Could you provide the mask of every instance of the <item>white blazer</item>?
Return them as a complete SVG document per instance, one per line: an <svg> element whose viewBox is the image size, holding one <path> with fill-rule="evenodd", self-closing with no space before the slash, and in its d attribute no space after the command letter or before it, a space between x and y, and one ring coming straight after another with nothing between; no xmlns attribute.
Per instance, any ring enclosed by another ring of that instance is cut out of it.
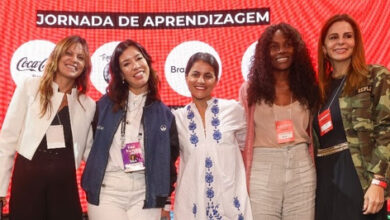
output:
<svg viewBox="0 0 390 220"><path fill-rule="evenodd" d="M41 108L40 108L38 91L40 78L28 78L21 85L17 86L7 111L0 134L0 197L6 196L16 152L28 159L31 160L52 121L58 110L63 98L64 93L58 92L58 85L53 82L53 96L51 99L52 107L51 111L47 111L43 117L40 117ZM73 141L73 148L76 168L78 168L82 159L89 150L92 144L92 128L91 123L93 119L95 111L95 102L89 97L81 94L77 100L77 90L75 87L67 97Z"/></svg>

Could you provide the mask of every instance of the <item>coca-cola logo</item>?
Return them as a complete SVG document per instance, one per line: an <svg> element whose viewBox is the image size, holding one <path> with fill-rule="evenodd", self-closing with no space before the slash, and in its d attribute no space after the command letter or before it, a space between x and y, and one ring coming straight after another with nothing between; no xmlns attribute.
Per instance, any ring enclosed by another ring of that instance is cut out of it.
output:
<svg viewBox="0 0 390 220"><path fill-rule="evenodd" d="M16 69L19 71L35 71L42 72L44 68L45 64L47 60L48 59L40 60L29 60L28 57L23 57L22 60L21 58L17 64Z"/></svg>
<svg viewBox="0 0 390 220"><path fill-rule="evenodd" d="M116 42L112 42L106 43L99 47L94 53L91 58L92 64L92 66L91 81L94 86L100 93L105 94L110 78L109 71L109 63L113 52L116 47L119 43L120 42L114 41Z"/></svg>
<svg viewBox="0 0 390 220"><path fill-rule="evenodd" d="M33 40L25 43L20 46L14 53L12 57L11 62L10 68L12 77L15 83L15 84L19 85L25 78L30 77L38 77L42 76L48 58L51 52L54 48L55 44L49 41L43 40Z"/></svg>

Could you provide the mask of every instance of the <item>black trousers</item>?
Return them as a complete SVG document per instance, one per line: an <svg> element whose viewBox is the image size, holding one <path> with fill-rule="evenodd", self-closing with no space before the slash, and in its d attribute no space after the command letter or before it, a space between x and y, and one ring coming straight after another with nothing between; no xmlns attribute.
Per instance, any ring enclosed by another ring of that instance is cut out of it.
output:
<svg viewBox="0 0 390 220"><path fill-rule="evenodd" d="M73 154L71 149L51 150L44 150L41 145L31 161L18 154L15 162L14 171L12 179L10 206L10 220L82 220L82 212L78 192Z"/></svg>
<svg viewBox="0 0 390 220"><path fill-rule="evenodd" d="M364 193L351 157L349 150L345 150L331 155L316 158L317 180L316 205L315 216L315 220L383 220L387 219L387 204L385 203L381 211L372 215L363 215L362 213Z"/></svg>

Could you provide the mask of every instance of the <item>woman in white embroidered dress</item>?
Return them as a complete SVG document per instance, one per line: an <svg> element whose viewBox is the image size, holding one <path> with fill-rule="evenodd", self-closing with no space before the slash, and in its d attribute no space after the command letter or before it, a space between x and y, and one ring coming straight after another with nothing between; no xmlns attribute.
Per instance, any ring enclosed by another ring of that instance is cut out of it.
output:
<svg viewBox="0 0 390 220"><path fill-rule="evenodd" d="M244 167L240 151L245 143L246 128L244 110L237 101L213 98L211 94L218 81L219 66L216 60L210 53L195 53L188 61L185 72L186 82L192 96L192 102L183 108L175 111L175 114L180 145L180 161L174 210L175 219L218 219L241 220L252 219L251 209L246 188Z"/></svg>

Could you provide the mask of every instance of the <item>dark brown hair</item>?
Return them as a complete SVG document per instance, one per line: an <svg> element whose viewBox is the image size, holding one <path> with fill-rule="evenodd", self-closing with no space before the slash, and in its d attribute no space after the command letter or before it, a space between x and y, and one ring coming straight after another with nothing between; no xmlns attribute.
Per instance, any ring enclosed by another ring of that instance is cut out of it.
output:
<svg viewBox="0 0 390 220"><path fill-rule="evenodd" d="M132 47L136 47L145 59L149 67L150 71L149 78L147 82L148 86L148 91L147 95L148 99L155 100L160 100L159 90L159 79L157 74L152 67L152 59L143 46L136 42L132 40L128 39L118 44L113 53L109 65L109 69L111 78L107 89L107 93L110 98L114 103L114 111L118 111L120 109L124 109L125 104L128 97L129 91L129 85L126 81L122 82L122 72L120 68L119 58L127 48Z"/></svg>
<svg viewBox="0 0 390 220"><path fill-rule="evenodd" d="M359 26L353 18L346 14L337 14L328 19L323 26L321 30L320 39L318 43L318 61L319 83L320 92L322 100L325 100L329 89L329 85L331 80L331 73L333 70L331 63L328 57L323 53L323 48L328 31L333 24L337 22L343 21L348 22L351 26L354 32L355 47L353 51L351 60L351 64L349 68L348 73L346 84L344 91L345 94L350 94L360 86L361 82L365 80L368 73L368 69L366 64L365 55L362 36Z"/></svg>
<svg viewBox="0 0 390 220"><path fill-rule="evenodd" d="M266 28L264 32L259 39L256 47L254 56L248 77L249 86L247 91L248 95L248 104L252 105L263 101L269 105L273 104L275 97L275 80L270 55L270 47L275 31L280 30L286 38L291 40L294 50L293 61L290 67L290 72L288 77L290 90L291 90L294 98L311 110L317 107L319 94L318 90L318 86L315 73L307 47L297 30L290 25L285 23L279 23Z"/></svg>
<svg viewBox="0 0 390 220"><path fill-rule="evenodd" d="M219 74L219 65L215 57L209 53L203 52L200 52L193 54L188 61L185 70L185 76L187 76L190 70L194 64L198 61L202 61L210 65L213 69L214 70L216 79L218 80Z"/></svg>

